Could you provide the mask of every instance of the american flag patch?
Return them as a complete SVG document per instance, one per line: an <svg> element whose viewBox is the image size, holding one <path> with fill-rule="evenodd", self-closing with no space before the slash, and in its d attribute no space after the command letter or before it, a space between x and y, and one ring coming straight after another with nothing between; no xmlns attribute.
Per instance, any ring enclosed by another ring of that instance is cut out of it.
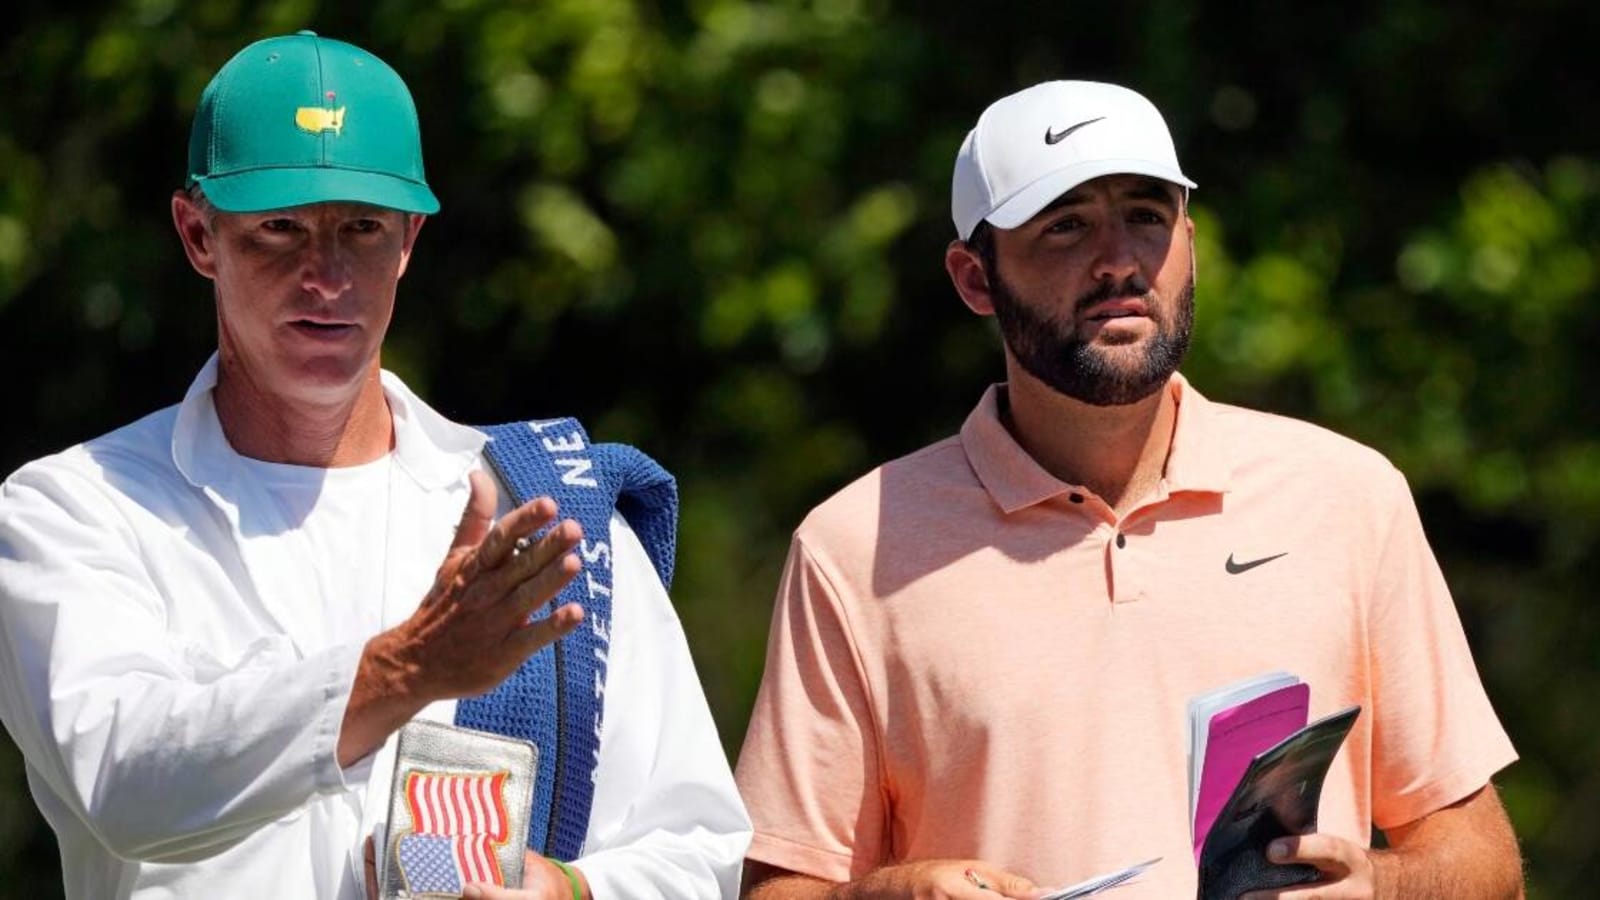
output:
<svg viewBox="0 0 1600 900"><path fill-rule="evenodd" d="M410 892L458 895L465 884L473 882L505 885L496 850L507 841L509 827L503 790L508 773L503 771L485 774L450 774L413 771L406 774L405 794L414 832L400 837L396 849L400 869Z"/></svg>

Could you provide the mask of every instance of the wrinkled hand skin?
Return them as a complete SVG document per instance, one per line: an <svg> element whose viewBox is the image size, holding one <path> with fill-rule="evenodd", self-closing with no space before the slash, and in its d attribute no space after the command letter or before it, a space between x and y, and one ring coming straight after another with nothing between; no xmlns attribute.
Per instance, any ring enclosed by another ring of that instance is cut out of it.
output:
<svg viewBox="0 0 1600 900"><path fill-rule="evenodd" d="M580 561L571 553L582 537L581 527L571 519L557 524L527 550L513 555L514 542L555 520L556 506L549 498L540 498L508 514L505 519L490 528L487 524L493 508L494 490L491 484L482 495L475 490L455 542L439 570L434 585L418 609L406 622L382 636L386 649L417 675L418 693L429 701L473 695L495 688L529 656L576 626L582 617L581 607L569 605L550 618L529 624L528 616L555 596L579 571ZM486 532L480 541L472 540L480 531ZM474 510L480 500L487 509Z"/></svg>
<svg viewBox="0 0 1600 900"><path fill-rule="evenodd" d="M346 709L338 745L338 763L346 767L374 751L392 733L430 702L479 694L494 688L535 652L574 630L584 619L581 606L567 603L543 618L529 623L528 616L551 600L580 571L581 562L573 552L582 537L582 528L573 520L556 521L556 504L548 498L537 498L493 522L497 491L487 475L475 471L471 476L471 493L453 542L427 595L409 619L371 639L364 648ZM525 550L514 552L516 541L550 525L549 530Z"/></svg>

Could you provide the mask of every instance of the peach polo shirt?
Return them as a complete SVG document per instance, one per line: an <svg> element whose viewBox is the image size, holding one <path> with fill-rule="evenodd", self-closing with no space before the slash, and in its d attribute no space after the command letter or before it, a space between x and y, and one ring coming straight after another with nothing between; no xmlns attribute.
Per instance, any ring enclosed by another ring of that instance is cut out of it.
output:
<svg viewBox="0 0 1600 900"><path fill-rule="evenodd" d="M775 608L765 672L736 773L757 831L749 858L839 882L908 858L977 857L1053 887L1158 856L1165 860L1117 895L1123 900L1195 895L1188 817L1186 703L1193 695L1267 670L1286 669L1310 684L1312 719L1355 703L1364 711L1330 771L1321 803L1321 829L1366 844L1371 828L1403 824L1470 794L1516 756L1483 691L1454 607L1401 474L1378 453L1314 425L1212 402L1174 375L1178 412L1166 472L1152 494L1122 518L1093 493L1048 475L1014 440L998 416L1004 386L991 387L957 435L880 467L821 504L797 529Z"/></svg>

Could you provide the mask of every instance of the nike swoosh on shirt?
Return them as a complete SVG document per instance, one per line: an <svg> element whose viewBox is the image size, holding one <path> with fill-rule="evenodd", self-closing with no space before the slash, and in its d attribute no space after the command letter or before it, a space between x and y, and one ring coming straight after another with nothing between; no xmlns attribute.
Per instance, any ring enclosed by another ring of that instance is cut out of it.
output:
<svg viewBox="0 0 1600 900"><path fill-rule="evenodd" d="M1226 571L1230 574L1240 574L1280 558L1287 555L1287 551L1247 562L1236 562L1231 553L1225 564Z"/></svg>
<svg viewBox="0 0 1600 900"><path fill-rule="evenodd" d="M1054 131L1048 127L1044 138L1046 145L1054 145L1065 139L1078 130L1090 124L1103 120L1104 116L1076 123L1059 132Z"/></svg>

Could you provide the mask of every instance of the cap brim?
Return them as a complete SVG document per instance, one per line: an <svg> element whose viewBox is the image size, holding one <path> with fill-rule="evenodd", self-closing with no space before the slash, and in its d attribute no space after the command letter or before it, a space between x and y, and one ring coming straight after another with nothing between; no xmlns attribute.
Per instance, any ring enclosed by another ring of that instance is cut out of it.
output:
<svg viewBox="0 0 1600 900"><path fill-rule="evenodd" d="M998 205L985 219L997 228L1010 229L1022 225L1063 194L1083 183L1098 177L1117 174L1147 175L1191 189L1198 187L1179 170L1145 160L1100 159L1054 171L1029 184Z"/></svg>
<svg viewBox="0 0 1600 900"><path fill-rule="evenodd" d="M387 174L327 167L258 169L197 180L212 206L224 212L255 212L327 202L363 203L411 213L432 214L439 210L439 201L426 185Z"/></svg>

